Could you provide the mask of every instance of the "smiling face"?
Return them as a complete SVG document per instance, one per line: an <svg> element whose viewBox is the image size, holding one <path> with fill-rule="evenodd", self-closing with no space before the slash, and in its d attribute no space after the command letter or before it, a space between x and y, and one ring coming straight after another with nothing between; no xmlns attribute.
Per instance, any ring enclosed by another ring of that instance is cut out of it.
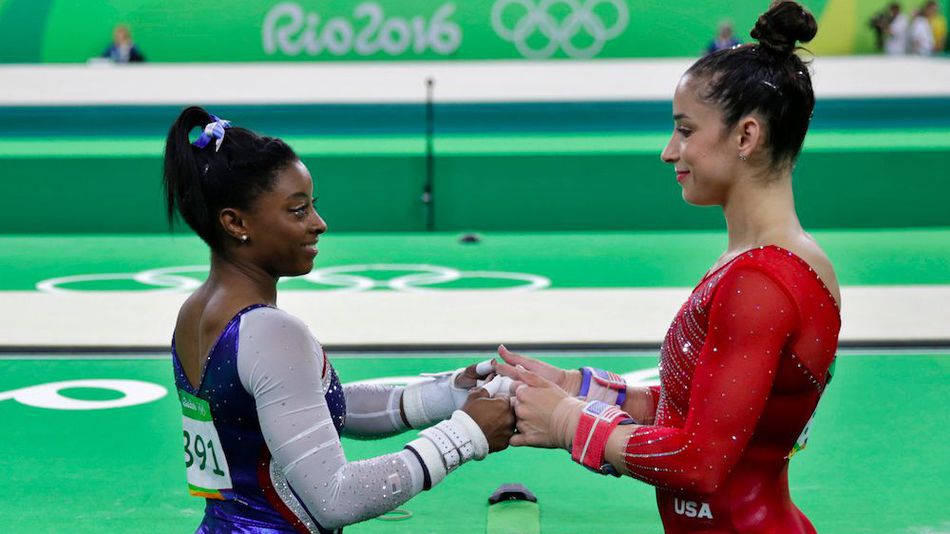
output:
<svg viewBox="0 0 950 534"><path fill-rule="evenodd" d="M722 114L719 110L700 100L690 76L686 75L680 81L675 92L673 103L674 131L660 158L674 166L677 181L681 186L684 200L690 204L703 206L723 205L734 182L739 161L736 139L738 135L725 127Z"/></svg>
<svg viewBox="0 0 950 534"><path fill-rule="evenodd" d="M248 250L257 264L274 276L298 276L312 271L319 235L327 231L327 225L316 211L312 178L305 165L298 160L278 172L273 188L261 194L255 201L252 210L242 214L248 237Z"/></svg>

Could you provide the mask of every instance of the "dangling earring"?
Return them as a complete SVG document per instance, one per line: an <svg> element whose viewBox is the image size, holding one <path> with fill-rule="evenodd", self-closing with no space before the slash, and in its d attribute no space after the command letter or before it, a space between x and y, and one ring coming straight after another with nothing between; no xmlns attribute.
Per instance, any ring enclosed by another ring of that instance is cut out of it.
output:
<svg viewBox="0 0 950 534"><path fill-rule="evenodd" d="M747 161L748 157L748 156L743 154L739 154L738 156L739 160L744 162Z"/></svg>

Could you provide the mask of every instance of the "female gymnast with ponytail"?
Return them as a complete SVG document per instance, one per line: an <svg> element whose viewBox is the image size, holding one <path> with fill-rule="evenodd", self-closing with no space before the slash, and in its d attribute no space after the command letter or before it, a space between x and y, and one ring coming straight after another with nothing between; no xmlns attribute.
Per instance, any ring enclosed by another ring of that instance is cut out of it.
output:
<svg viewBox="0 0 950 534"><path fill-rule="evenodd" d="M343 526L381 515L436 484L459 465L507 447L514 423L507 399L492 399L475 383L493 373L492 365L478 364L403 387L359 385L343 386L323 349L302 321L277 307L278 277L302 275L312 270L319 238L328 228L314 208L312 176L291 148L280 139L262 136L219 119L199 107L184 109L169 131L163 164L168 220L177 213L210 246L211 264L208 279L189 297L180 310L172 342L174 373L182 407L185 464L191 494L206 498L205 515L196 532L269 534L298 532L339 533ZM431 425L401 450L367 460L347 461L339 436L380 437ZM203 131L193 143L188 137L196 127Z"/></svg>
<svg viewBox="0 0 950 534"><path fill-rule="evenodd" d="M840 327L839 289L830 261L799 223L793 201L792 172L806 133L815 101L808 67L796 53L796 42L809 42L818 31L814 17L795 1L779 1L759 18L751 34L758 42L714 53L697 61L680 80L673 99L674 132L661 158L673 166L686 203L722 208L728 227L728 247L692 292L672 322L660 351L660 387L627 387L618 375L595 369L568 371L501 349L499 371L523 382L516 390L517 430L511 445L567 448L575 461L598 472L630 476L655 486L660 514L666 533L813 533L816 529L791 500L788 483L789 457L803 446L810 420L829 381Z"/></svg>

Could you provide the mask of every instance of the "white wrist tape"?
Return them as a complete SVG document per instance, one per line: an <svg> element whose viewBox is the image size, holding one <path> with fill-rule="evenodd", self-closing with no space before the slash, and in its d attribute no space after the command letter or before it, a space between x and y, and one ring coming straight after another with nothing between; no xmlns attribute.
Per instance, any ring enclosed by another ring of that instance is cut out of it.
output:
<svg viewBox="0 0 950 534"><path fill-rule="evenodd" d="M425 489L433 487L464 462L471 459L482 460L488 453L488 442L480 428L469 415L461 411L455 411L452 417L420 432L420 436L405 446L415 451L427 473Z"/></svg>
<svg viewBox="0 0 950 534"><path fill-rule="evenodd" d="M457 376L463 372L465 368L454 371L436 374L426 376L424 380L406 386L403 392L403 408L406 419L412 428L419 428L424 427L447 418L464 404L470 390L454 386Z"/></svg>

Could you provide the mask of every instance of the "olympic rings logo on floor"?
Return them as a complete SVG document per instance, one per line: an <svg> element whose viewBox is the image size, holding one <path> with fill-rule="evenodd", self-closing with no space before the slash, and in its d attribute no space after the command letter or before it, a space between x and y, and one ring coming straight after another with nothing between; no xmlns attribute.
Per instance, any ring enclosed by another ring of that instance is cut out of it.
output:
<svg viewBox="0 0 950 534"><path fill-rule="evenodd" d="M13 400L27 406L46 409L74 411L122 408L155 402L165 397L168 392L166 388L155 383L137 380L115 379L80 379L41 384L0 392L0 401ZM103 390L121 393L121 398L103 400L85 400L63 395L62 391L70 389ZM622 374L629 385L646 386L659 384L657 367ZM426 378L423 376L396 376L371 379L343 384L373 384L406 385Z"/></svg>
<svg viewBox="0 0 950 534"><path fill-rule="evenodd" d="M291 282L310 284L306 289L318 289L327 291L358 292L381 289L412 293L452 290L451 284L471 284L477 281L507 284L503 287L475 288L481 290L504 291L532 291L548 288L551 283L548 278L538 275L522 273L494 271L465 271L449 267L427 264L380 263L336 266L316 269L305 275L298 277L281 279L282 285ZM111 273L76 275L47 279L36 284L37 290L48 293L60 294L95 290L89 288L90 284L102 290L103 283L109 291L109 283L122 285L118 289L127 289L130 284L138 290L156 293L170 293L190 292L199 287L208 271L207 265L156 268L133 273ZM371 273L406 273L386 278L373 278Z"/></svg>
<svg viewBox="0 0 950 534"><path fill-rule="evenodd" d="M543 59L551 57L560 49L571 58L580 59L592 58L601 52L606 42L620 36L627 28L629 21L629 12L625 0L523 0L497 0L493 6L491 16L492 27L501 38L513 42L518 50L524 57L532 59ZM617 13L609 27L596 11L601 6L609 6ZM591 42L585 46L575 44L573 40L583 35ZM563 10L557 6L566 7L567 15L561 18L557 17L558 12ZM513 25L507 24L512 18L516 19ZM535 36L541 34L543 39Z"/></svg>
<svg viewBox="0 0 950 534"><path fill-rule="evenodd" d="M126 407L149 403L163 398L168 392L165 388L154 383L136 380L110 379L81 379L41 384L8 391L0 393L0 401L11 399L28 406L39 408L58 410L94 410ZM89 389L113 391L123 394L120 398L105 400L84 400L63 395L61 391L70 389Z"/></svg>

